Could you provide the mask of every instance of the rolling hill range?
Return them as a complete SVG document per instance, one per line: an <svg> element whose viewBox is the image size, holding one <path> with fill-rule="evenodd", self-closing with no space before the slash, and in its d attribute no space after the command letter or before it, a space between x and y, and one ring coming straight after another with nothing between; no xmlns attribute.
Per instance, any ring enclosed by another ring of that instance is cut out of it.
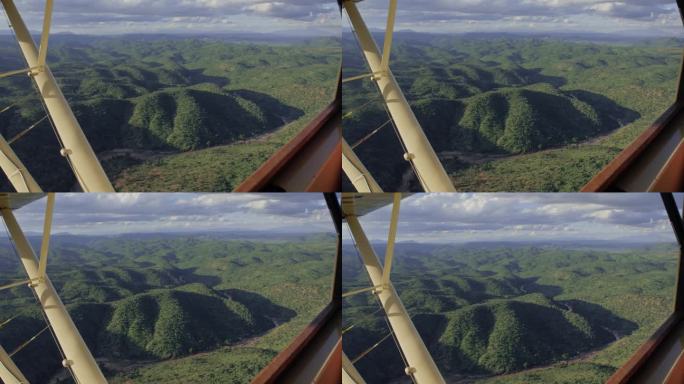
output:
<svg viewBox="0 0 684 384"><path fill-rule="evenodd" d="M265 37L260 41L242 41L239 36L189 36L159 35L101 36L57 35L51 40L48 62L92 146L117 190L188 190L223 191L232 189L286 142L333 99L340 57L339 40L328 38L287 40ZM59 154L59 145L47 120L12 146L44 189L58 191L71 190L75 181L66 162ZM0 105L13 107L0 115L0 133L9 139L43 117L44 112L30 82L22 75L0 81ZM0 36L0 71L25 67L15 41L9 36ZM32 156L38 150L42 156Z"/></svg>
<svg viewBox="0 0 684 384"><path fill-rule="evenodd" d="M665 319L671 310L676 266L675 246L671 245L613 245L609 247L586 245L484 243L459 245L400 243L396 248L392 276L396 288L413 321L445 378L451 383L603 383ZM344 300L344 349L352 360L387 334L388 328L374 298L367 294L360 294ZM390 341L385 341L355 364L368 383L408 383L396 345ZM343 271L345 291L367 286L367 278L352 249L346 247ZM376 252L383 255L384 249L376 245ZM388 367L377 371L376 366Z"/></svg>
<svg viewBox="0 0 684 384"><path fill-rule="evenodd" d="M175 383L203 380L207 382L246 383L257 373L309 323L328 302L335 248L335 237L330 235L291 236L262 240L231 235L125 235L110 237L55 236L49 269L51 278L81 333L110 382ZM36 303L26 286L0 292L0 312L8 323L0 328L0 342L8 350L12 350L42 329L45 324ZM15 356L14 360L32 382L72 382L61 366L60 354L48 333L44 333ZM0 251L0 281L15 281L23 276L16 257L4 241Z"/></svg>
<svg viewBox="0 0 684 384"><path fill-rule="evenodd" d="M681 56L681 42L675 39L648 41L589 41L566 37L544 37L488 34L478 35L436 35L404 32L396 34L392 60L393 72L427 135L459 190L470 191L576 191L662 113L673 101ZM391 127L379 131L355 150L385 190L416 189L418 185L402 155L401 145ZM366 80L344 83L344 136L350 144L356 143L388 119L374 84ZM365 65L352 37L343 38L345 77L365 73Z"/></svg>

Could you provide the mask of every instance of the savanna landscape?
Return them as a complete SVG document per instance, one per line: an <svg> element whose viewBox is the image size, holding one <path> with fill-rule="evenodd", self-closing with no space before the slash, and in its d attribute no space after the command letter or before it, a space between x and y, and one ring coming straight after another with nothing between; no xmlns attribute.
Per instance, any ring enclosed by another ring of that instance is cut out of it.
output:
<svg viewBox="0 0 684 384"><path fill-rule="evenodd" d="M274 35L210 35L206 36L150 34L99 36L55 34L51 39L48 63L108 176L118 191L230 191L252 173L268 158L302 130L334 97L341 53L339 39L331 37L290 37ZM58 142L47 119L12 145L15 151L44 190L57 191L77 190L75 179L66 160L60 156ZM1 79L0 84L0 110L11 107L0 114L0 133L8 140L41 119L46 114L28 77L20 75ZM12 35L0 35L0 72L27 67ZM11 190L6 181L3 189Z"/></svg>
<svg viewBox="0 0 684 384"><path fill-rule="evenodd" d="M597 34L567 34L531 35L508 33L433 34L403 31L395 33L391 62L393 72L423 129L459 191L577 191L668 108L674 100L681 55L682 40L675 38L639 38ZM391 125L387 125L358 146L355 151L384 190L416 190L420 188L410 166L403 158L402 148ZM367 79L345 83L343 89L343 115L344 137L352 146L388 120L375 84ZM345 34L343 40L345 77L366 73L364 60L352 36ZM382 42L383 36L378 34L375 39ZM344 190L354 188L348 183Z"/></svg>
<svg viewBox="0 0 684 384"><path fill-rule="evenodd" d="M301 332L330 300L336 237L328 234L296 235L273 235L267 240L259 233L237 233L189 234L129 234L109 236L54 235L51 244L49 275L81 334L110 383L247 383ZM39 306L28 287L21 286L0 292L0 342L7 351L13 351L45 327ZM44 332L13 356L14 361L32 383L73 383L71 377L62 366L60 354L49 332ZM25 277L11 245L4 239L0 248L0 281L17 281ZM37 250L39 238L29 238Z"/></svg>
<svg viewBox="0 0 684 384"><path fill-rule="evenodd" d="M677 250L674 244L636 244L593 241L566 243L559 242L539 243L490 242L459 244L398 243L396 247L392 273L392 280L417 329L447 382L451 383L506 384L601 384L654 332L672 311L677 258ZM346 298L343 303L343 324L344 350L351 360L365 352L388 333L388 327L376 299L369 292ZM354 364L368 383L409 383L401 357L392 339L388 338ZM352 244L345 244L343 271L345 291L369 286L368 278L356 255ZM384 255L384 248L376 243L376 253Z"/></svg>

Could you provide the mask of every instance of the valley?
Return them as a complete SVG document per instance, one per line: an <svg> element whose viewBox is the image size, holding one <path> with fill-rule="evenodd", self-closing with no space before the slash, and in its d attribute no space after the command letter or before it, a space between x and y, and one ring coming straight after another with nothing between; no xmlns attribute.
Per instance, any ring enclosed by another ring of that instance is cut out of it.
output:
<svg viewBox="0 0 684 384"><path fill-rule="evenodd" d="M666 318L671 311L676 271L676 246L668 244L601 245L520 243L493 243L459 245L402 243L396 245L392 280L415 325L443 375L451 383L517 384L522 383L603 383L652 333ZM388 328L371 294L359 294L343 301L345 351L352 360L387 334ZM409 383L397 347L387 339L355 364L368 383ZM368 286L367 277L355 255L351 244L347 244L343 269L345 291ZM376 246L376 253L384 255L384 248ZM388 367L381 371L372 368L378 366Z"/></svg>
<svg viewBox="0 0 684 384"><path fill-rule="evenodd" d="M559 36L534 36L495 34L435 35L400 31L396 36L392 59L393 72L416 116L459 191L576 191L655 120L673 102L681 56L681 41L676 39L595 41ZM355 150L360 158L385 190L414 190L420 188L407 163L402 159L401 143L389 126L379 131ZM369 81L354 81L343 86L345 138L351 145L388 120L374 84ZM365 72L365 64L351 36L343 38L345 78Z"/></svg>
<svg viewBox="0 0 684 384"><path fill-rule="evenodd" d="M230 191L296 134L333 99L339 67L340 45L335 38L283 39L266 35L259 40L230 36L138 35L110 36L85 36L64 34L54 36L48 58L52 70L92 146L117 190L122 191ZM75 180L66 161L59 154L59 144L46 120L14 144L13 148L45 190L72 191ZM29 80L21 75L0 81L0 105L12 107L0 115L0 132L9 140L45 115ZM25 67L12 36L0 36L0 72ZM12 188L5 181L3 189Z"/></svg>
<svg viewBox="0 0 684 384"><path fill-rule="evenodd" d="M284 235L265 240L247 236L215 233L204 235L147 235L87 236L54 235L51 254L50 277L85 340L110 383L184 383L198 380L209 383L247 383L313 319L328 302L335 250L335 237L327 234L301 236ZM27 287L23 286L0 292L0 312L7 323L0 327L0 343L8 350L12 350L45 327L39 308ZM61 357L47 331L14 356L14 360L32 382L71 383L70 375L61 367ZM0 250L0 281L16 281L24 276L8 242L3 241Z"/></svg>

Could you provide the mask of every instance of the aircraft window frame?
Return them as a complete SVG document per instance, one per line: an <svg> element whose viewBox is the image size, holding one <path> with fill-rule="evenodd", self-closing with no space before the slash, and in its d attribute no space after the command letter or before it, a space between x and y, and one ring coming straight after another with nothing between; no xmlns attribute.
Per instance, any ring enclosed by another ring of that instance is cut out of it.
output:
<svg viewBox="0 0 684 384"><path fill-rule="evenodd" d="M282 350L255 376L251 383L277 383L282 375L292 363L296 361L303 351L308 347L319 332L341 312L341 303L342 281L341 277L342 237L342 211L336 193L323 193L335 228L337 239L337 245L333 268L333 279L332 283L330 301L308 325ZM336 348L332 353L338 353ZM341 342L337 343L341 348Z"/></svg>
<svg viewBox="0 0 684 384"><path fill-rule="evenodd" d="M684 112L684 52L682 58L674 101L650 126L635 139L631 143L589 180L581 190L581 192L607 192L616 191L616 187L613 185L620 176L627 171L630 166L634 164L637 158L644 153L647 148L666 128L675 118ZM682 21L684 28L684 1L680 0L676 0L676 2Z"/></svg>

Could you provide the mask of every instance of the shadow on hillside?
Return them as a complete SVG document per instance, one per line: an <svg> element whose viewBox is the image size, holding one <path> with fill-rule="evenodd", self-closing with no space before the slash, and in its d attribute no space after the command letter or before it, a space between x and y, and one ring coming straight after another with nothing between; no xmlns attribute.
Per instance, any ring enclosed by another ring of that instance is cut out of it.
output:
<svg viewBox="0 0 684 384"><path fill-rule="evenodd" d="M422 313L411 317L418 332L426 345L431 345L439 340L440 337L444 332L447 325L447 319L444 315Z"/></svg>
<svg viewBox="0 0 684 384"><path fill-rule="evenodd" d="M609 310L599 305L580 300L569 300L565 301L558 301L559 304L563 305L593 322L594 324L599 326L606 334L610 340L618 339L632 333L638 329L638 324L632 321L620 317Z"/></svg>
<svg viewBox="0 0 684 384"><path fill-rule="evenodd" d="M192 267L194 268L180 269L179 270L185 283L200 283L210 287L216 286L222 282L220 278L216 276L207 275L203 275L196 273L198 267Z"/></svg>
<svg viewBox="0 0 684 384"><path fill-rule="evenodd" d="M540 293L547 297L552 298L563 293L563 289L559 286L539 284L538 281L540 277L533 277L529 278L523 279L523 285L519 288L524 294L531 293Z"/></svg>
<svg viewBox="0 0 684 384"><path fill-rule="evenodd" d="M292 319L297 315L296 311L274 303L267 298L257 293L238 289L227 289L215 291L220 295L235 301L245 306L253 313L260 315L254 320L260 322L260 325L264 325L267 330L275 327Z"/></svg>
<svg viewBox="0 0 684 384"><path fill-rule="evenodd" d="M290 122L304 115L304 111L298 108L287 105L274 97L264 93L245 89L240 89L236 90L233 90L228 93L234 94L254 103L266 110L277 115L284 120L282 123Z"/></svg>
<svg viewBox="0 0 684 384"><path fill-rule="evenodd" d="M559 76L555 76L545 75L541 73L544 68L531 68L524 71L527 77L528 84L539 83L549 83L553 85L558 88L567 84L567 80L564 78Z"/></svg>
<svg viewBox="0 0 684 384"><path fill-rule="evenodd" d="M216 76L207 75L203 73L205 69L194 69L192 70L186 69L189 79L192 84L203 83L210 83L215 84L221 87L227 86L230 82L229 78Z"/></svg>
<svg viewBox="0 0 684 384"><path fill-rule="evenodd" d="M624 107L607 97L602 95L584 90L574 90L565 92L565 93L574 97L596 108L596 106L602 106L602 113L600 117L602 118L602 127L606 127L607 130L615 129L633 122L641 118L641 114L631 109ZM610 123L617 122L617 125Z"/></svg>

